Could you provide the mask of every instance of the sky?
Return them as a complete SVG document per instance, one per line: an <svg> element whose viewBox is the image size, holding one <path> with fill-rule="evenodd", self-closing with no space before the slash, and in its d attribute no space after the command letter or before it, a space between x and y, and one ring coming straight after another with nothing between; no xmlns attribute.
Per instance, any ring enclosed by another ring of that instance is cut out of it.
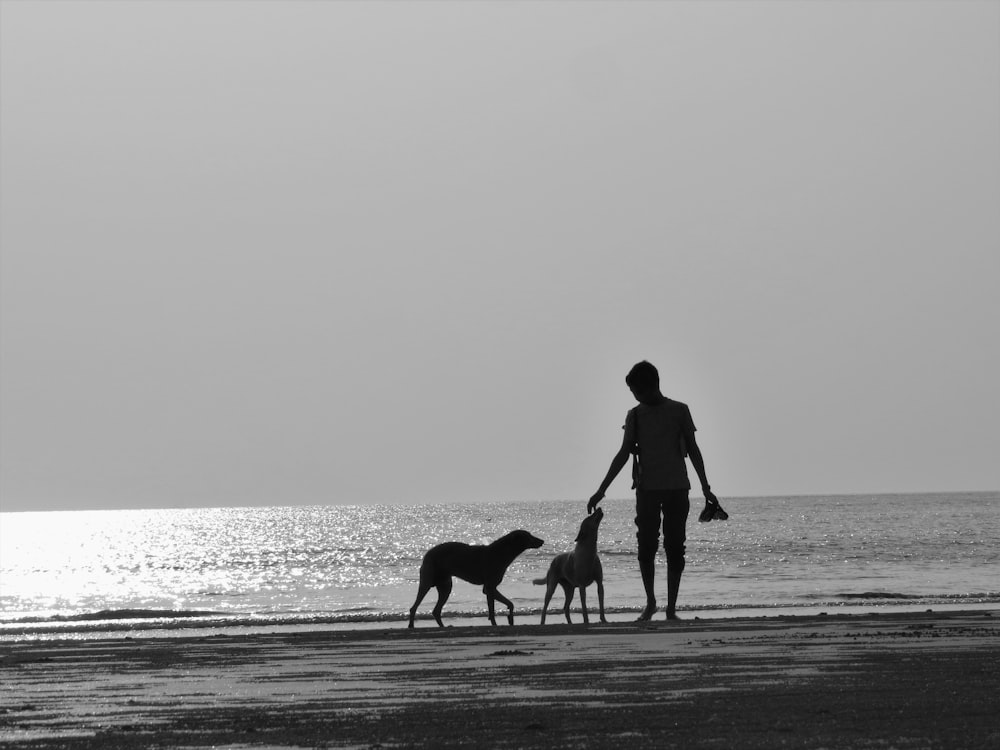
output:
<svg viewBox="0 0 1000 750"><path fill-rule="evenodd" d="M666 395L690 405L712 486L719 496L1000 490L1000 4L996 2L286 2L0 2L0 510L588 499L620 444L625 412L634 404L623 377L639 359L655 363ZM630 482L623 471L608 497L628 497Z"/></svg>

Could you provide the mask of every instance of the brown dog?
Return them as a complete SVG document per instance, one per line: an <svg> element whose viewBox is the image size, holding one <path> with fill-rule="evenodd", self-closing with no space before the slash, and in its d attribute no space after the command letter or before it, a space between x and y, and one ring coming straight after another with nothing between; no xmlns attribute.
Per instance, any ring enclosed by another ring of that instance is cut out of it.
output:
<svg viewBox="0 0 1000 750"><path fill-rule="evenodd" d="M433 547L425 554L420 569L417 597L409 612L409 628L413 628L416 610L432 586L437 588L438 600L432 612L439 627L443 627L441 611L452 590L452 576L456 576L465 581L482 586L487 599L490 624L496 626L494 609L496 600L507 606L509 624L513 626L513 604L496 589L512 561L527 549L541 547L544 541L523 530L516 530L487 545L471 545L459 542L447 542Z"/></svg>
<svg viewBox="0 0 1000 750"><path fill-rule="evenodd" d="M556 586L561 584L566 596L564 611L567 622L571 624L570 609L575 589L579 588L584 623L589 623L585 594L586 586L596 582L599 602L600 621L605 623L603 573L597 550L598 529L603 516L603 510L599 508L582 521L577 537L574 551L559 554L552 561L545 578L532 580L535 585L547 585L541 619L541 624L545 624L546 612Z"/></svg>

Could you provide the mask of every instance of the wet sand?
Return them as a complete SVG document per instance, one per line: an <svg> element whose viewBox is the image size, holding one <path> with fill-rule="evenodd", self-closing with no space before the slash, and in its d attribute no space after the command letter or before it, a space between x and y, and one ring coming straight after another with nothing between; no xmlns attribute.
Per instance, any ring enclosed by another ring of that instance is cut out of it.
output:
<svg viewBox="0 0 1000 750"><path fill-rule="evenodd" d="M284 748L288 747L751 748L1000 748L1000 611L778 617L577 626L460 627L345 631L0 643L0 742L4 748Z"/></svg>

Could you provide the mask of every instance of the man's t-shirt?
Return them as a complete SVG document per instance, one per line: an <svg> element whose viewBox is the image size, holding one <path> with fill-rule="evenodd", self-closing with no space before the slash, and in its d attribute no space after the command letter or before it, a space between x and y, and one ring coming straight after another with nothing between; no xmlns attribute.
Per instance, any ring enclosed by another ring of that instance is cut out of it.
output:
<svg viewBox="0 0 1000 750"><path fill-rule="evenodd" d="M638 443L641 470L640 489L691 489L686 466L687 445L693 438L695 429L689 408L686 404L668 399L656 405L640 404L628 411L624 427L626 440L631 444Z"/></svg>

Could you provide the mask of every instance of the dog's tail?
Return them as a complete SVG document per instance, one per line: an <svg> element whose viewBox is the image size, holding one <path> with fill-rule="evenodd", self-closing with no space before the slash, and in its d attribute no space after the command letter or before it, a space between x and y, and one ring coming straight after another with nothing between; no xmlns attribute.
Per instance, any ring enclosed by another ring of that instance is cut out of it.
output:
<svg viewBox="0 0 1000 750"><path fill-rule="evenodd" d="M533 579L532 582L535 585L544 585L548 582L547 581L545 577L541 578Z"/></svg>

